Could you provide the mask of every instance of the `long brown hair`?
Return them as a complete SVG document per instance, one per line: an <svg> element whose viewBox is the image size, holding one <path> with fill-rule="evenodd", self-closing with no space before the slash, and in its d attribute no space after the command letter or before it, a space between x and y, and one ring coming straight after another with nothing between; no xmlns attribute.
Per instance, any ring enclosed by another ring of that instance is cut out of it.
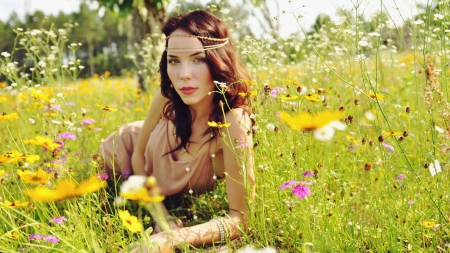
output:
<svg viewBox="0 0 450 253"><path fill-rule="evenodd" d="M226 112L233 108L246 108L248 104L247 96L241 94L248 94L247 82L251 78L244 68L242 63L237 56L232 39L229 34L228 26L221 20L209 12L201 10L197 10L189 13L170 18L163 26L162 31L167 37L177 29L181 29L192 35L213 38L229 38L229 43L221 47L210 50L205 50L207 62L210 71L214 81L222 82L227 84L228 88L224 96L218 93L213 93L212 111L209 117L209 121L221 122L223 118L223 114L220 104L220 100L226 100L229 106L224 106L224 111ZM172 121L175 126L176 135L179 139L178 146L168 153L174 152L182 148L187 149L187 145L192 131L191 128L192 118L188 107L177 93L171 86L171 82L167 72L167 51L163 51L160 63L161 89L162 95L170 100L164 109L164 117ZM204 46L215 45L216 41L198 38ZM217 134L216 129L209 129L203 134L212 133ZM166 39L166 48L168 43Z"/></svg>

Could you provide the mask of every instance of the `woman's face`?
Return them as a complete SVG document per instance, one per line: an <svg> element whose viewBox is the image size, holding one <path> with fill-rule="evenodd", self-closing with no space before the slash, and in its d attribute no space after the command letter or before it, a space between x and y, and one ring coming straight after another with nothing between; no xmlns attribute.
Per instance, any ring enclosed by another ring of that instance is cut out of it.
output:
<svg viewBox="0 0 450 253"><path fill-rule="evenodd" d="M169 36L172 36L168 39L167 60L167 71L174 88L185 104L190 106L199 105L211 105L213 97L213 94L207 95L216 88L206 60L206 53L200 40L194 37L186 37L192 35L180 29L177 29Z"/></svg>

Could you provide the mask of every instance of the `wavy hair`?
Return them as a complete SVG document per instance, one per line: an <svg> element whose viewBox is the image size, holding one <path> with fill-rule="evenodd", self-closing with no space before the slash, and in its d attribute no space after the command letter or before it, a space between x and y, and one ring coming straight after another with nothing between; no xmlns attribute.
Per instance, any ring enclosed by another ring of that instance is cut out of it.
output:
<svg viewBox="0 0 450 253"><path fill-rule="evenodd" d="M237 57L235 48L227 26L224 22L209 12L201 10L197 10L189 13L176 16L171 18L163 24L162 31L167 37L176 30L180 29L194 36L201 36L213 38L229 38L229 43L221 47L209 50L205 50L207 63L213 79L215 81L226 83L228 87L225 95L215 92L210 95L214 96L212 104L212 111L209 117L209 121L223 122L223 115L221 105L221 100L226 100L229 106L222 107L226 113L231 108L248 108L248 103L247 96L241 96L248 93L248 87L246 81L250 80L250 75L246 72L240 59ZM163 51L160 63L161 91L163 96L169 99L164 109L164 117L172 121L175 126L175 134L179 138L177 144L179 145L168 153L174 152L183 148L187 150L187 146L192 131L191 128L192 118L188 106L183 102L181 98L172 86L167 71L167 51ZM204 46L215 45L215 41L199 39ZM212 133L217 134L217 130L209 128L204 134ZM166 39L166 48L168 43ZM213 137L208 141L212 141Z"/></svg>

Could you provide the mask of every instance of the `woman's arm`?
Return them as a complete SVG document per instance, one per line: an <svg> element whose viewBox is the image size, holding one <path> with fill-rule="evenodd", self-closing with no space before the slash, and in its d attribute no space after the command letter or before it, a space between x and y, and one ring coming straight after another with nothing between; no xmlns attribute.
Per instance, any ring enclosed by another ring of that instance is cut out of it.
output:
<svg viewBox="0 0 450 253"><path fill-rule="evenodd" d="M247 201L251 201L248 192L253 192L252 189L254 181L252 147L253 145L251 133L251 121L249 115L241 109L236 109L232 112L228 112L225 117L227 123L231 123L229 127L220 129L225 135L220 142L220 146L223 150L226 172L226 186L229 205L229 215L220 220L224 222L221 229L225 229L228 239L235 239L242 233L242 229L246 230L246 217L249 208ZM198 246L204 244L210 244L213 242L219 242L221 238L219 226L216 222L210 221L205 223L189 227L180 228L167 232L158 233L149 237L149 241L155 244L156 252L172 252L172 247L180 247L184 243L190 244L194 246ZM153 252L144 246L142 249L136 249L130 252ZM242 168L241 164L245 164L245 168Z"/></svg>
<svg viewBox="0 0 450 253"><path fill-rule="evenodd" d="M137 143L134 149L131 161L132 164L133 174L138 175L148 175L148 172L145 171L145 163L144 154L147 143L150 135L162 117L164 107L167 101L167 98L163 97L160 89L158 89L153 99L148 113L145 120L141 131L139 135Z"/></svg>

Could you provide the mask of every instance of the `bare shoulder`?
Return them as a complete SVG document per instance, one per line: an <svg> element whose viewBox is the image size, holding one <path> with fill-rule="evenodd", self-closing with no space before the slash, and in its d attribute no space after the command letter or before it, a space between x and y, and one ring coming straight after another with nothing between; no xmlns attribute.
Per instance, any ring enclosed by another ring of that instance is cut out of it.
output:
<svg viewBox="0 0 450 253"><path fill-rule="evenodd" d="M249 131L251 130L251 122L250 115L249 111L244 108L234 108L226 113L225 115L225 119L227 123L230 123L230 130L233 129L238 130L236 129L241 129L243 128Z"/></svg>

